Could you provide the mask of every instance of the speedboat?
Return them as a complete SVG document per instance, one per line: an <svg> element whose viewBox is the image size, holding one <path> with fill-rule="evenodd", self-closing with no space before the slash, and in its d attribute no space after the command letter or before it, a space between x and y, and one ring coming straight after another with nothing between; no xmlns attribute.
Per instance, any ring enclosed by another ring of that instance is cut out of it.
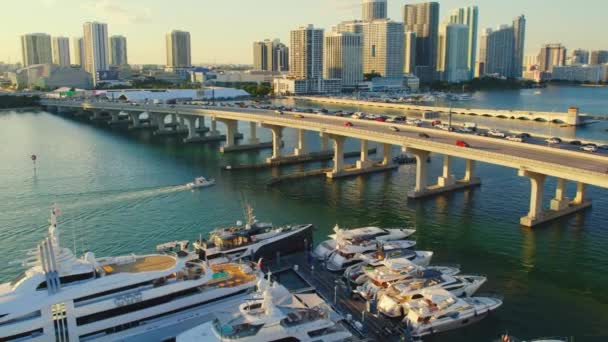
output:
<svg viewBox="0 0 608 342"><path fill-rule="evenodd" d="M459 328L479 321L486 317L489 313L499 308L502 304L502 300L496 298L486 297L458 298L446 290L434 288L435 289L426 289L420 293L420 297L405 304L407 310L407 314L404 320L411 336L416 338Z"/></svg>
<svg viewBox="0 0 608 342"><path fill-rule="evenodd" d="M331 253L335 251L339 244L360 243L371 240L384 241L403 240L415 233L415 229L404 229L400 228L388 229L376 227L367 227L351 229L343 229L336 225L333 230L336 233L329 235L330 239L322 242L315 249L313 253L319 260L324 260L328 258Z"/></svg>
<svg viewBox="0 0 608 342"><path fill-rule="evenodd" d="M344 271L348 267L362 263L363 254L360 252L353 252L352 249L347 247L347 248L340 249L331 254L325 265L327 270L334 272ZM405 258L418 265L423 266L427 266L430 262L434 252L426 251L400 250L401 258ZM413 247L416 242L411 241Z"/></svg>
<svg viewBox="0 0 608 342"><path fill-rule="evenodd" d="M61 245L58 223L59 210L55 207L51 211L50 223L46 237L33 249L28 252L28 258L21 262L27 269L10 283L0 284L0 341L107 341L122 340L132 336L145 336L147 340L161 340L176 337L170 333L177 327L193 327L205 320L208 313L241 301L254 290L262 274L251 264L229 264L210 266L198 258L197 254L189 250L187 241L164 244L157 248L165 252L155 254L97 257L91 251L78 258L69 248Z"/></svg>
<svg viewBox="0 0 608 342"><path fill-rule="evenodd" d="M194 179L194 181L186 184L186 185L189 189L202 188L211 186L215 185L215 180L213 179L205 179L207 178L201 176Z"/></svg>
<svg viewBox="0 0 608 342"><path fill-rule="evenodd" d="M388 288L378 293L378 310L389 317L398 317L405 313L405 304L410 301L419 297L424 290L434 288L439 288L448 291L456 296L472 296L487 280L485 276L462 275L452 275L442 274L433 270L426 270L418 277L409 279L391 284Z"/></svg>
<svg viewBox="0 0 608 342"><path fill-rule="evenodd" d="M258 222L251 207L247 205L245 209L246 222L237 221L236 225L214 229L207 240L201 238L193 244L201 260L206 260L212 264L222 263L245 259L249 260L268 259L273 259L277 254L284 255L305 250L312 242L312 224L287 225L278 227L274 227L271 223Z"/></svg>
<svg viewBox="0 0 608 342"><path fill-rule="evenodd" d="M330 308L321 297L314 293L292 294L283 286L274 282L270 287L265 279L259 282L258 291L239 306L237 310L217 313L217 318L212 321L178 335L176 342L201 342L240 341L255 342L278 341L311 341L330 342L347 340L353 336L346 328L339 323L339 315Z"/></svg>

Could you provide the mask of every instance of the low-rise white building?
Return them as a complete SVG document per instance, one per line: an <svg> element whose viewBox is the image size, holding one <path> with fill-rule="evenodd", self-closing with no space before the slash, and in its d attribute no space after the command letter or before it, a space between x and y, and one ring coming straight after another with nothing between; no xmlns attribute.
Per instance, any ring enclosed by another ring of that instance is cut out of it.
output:
<svg viewBox="0 0 608 342"><path fill-rule="evenodd" d="M15 79L17 87L21 88L28 87L54 88L63 87L74 87L87 89L91 88L93 83L91 75L85 71L79 68L67 67L61 67L56 65L46 64L39 64L35 65L31 65L25 68L19 69L15 74Z"/></svg>
<svg viewBox="0 0 608 342"><path fill-rule="evenodd" d="M136 89L110 90L104 91L103 94L106 98L114 100L123 100L136 103L157 102L165 103L173 101L207 100L216 99L235 99L248 97L251 95L244 90L240 89L216 87L201 89L178 89L146 90Z"/></svg>
<svg viewBox="0 0 608 342"><path fill-rule="evenodd" d="M608 81L608 64L591 65L585 64L581 65L553 66L552 80L558 80L578 82L600 83Z"/></svg>
<svg viewBox="0 0 608 342"><path fill-rule="evenodd" d="M340 79L312 79L308 80L302 79L296 79L285 77L277 77L273 79L273 90L274 94L284 96L310 94L336 94L341 92L342 88L342 84Z"/></svg>

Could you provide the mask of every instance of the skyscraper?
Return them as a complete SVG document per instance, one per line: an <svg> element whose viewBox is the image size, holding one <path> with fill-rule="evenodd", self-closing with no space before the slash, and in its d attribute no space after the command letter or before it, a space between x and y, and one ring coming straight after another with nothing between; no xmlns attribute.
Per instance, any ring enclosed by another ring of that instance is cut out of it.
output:
<svg viewBox="0 0 608 342"><path fill-rule="evenodd" d="M404 37L404 74L413 74L415 70L416 60L416 33L411 31L406 31Z"/></svg>
<svg viewBox="0 0 608 342"><path fill-rule="evenodd" d="M526 24L526 20L523 14L520 16L515 18L513 22L514 45L513 62L513 76L518 78L522 76L523 68L523 63L525 43Z"/></svg>
<svg viewBox="0 0 608 342"><path fill-rule="evenodd" d="M362 0L362 21L370 21L380 19L387 19L387 0Z"/></svg>
<svg viewBox="0 0 608 342"><path fill-rule="evenodd" d="M84 53L84 41L83 37L77 37L73 38L73 49L74 63L72 64L79 65L80 67L84 67L85 58Z"/></svg>
<svg viewBox="0 0 608 342"><path fill-rule="evenodd" d="M362 51L362 38L361 34L348 32L341 33L333 32L324 36L324 42L323 79L341 79L341 83L343 87L354 87L363 80Z"/></svg>
<svg viewBox="0 0 608 342"><path fill-rule="evenodd" d="M452 24L442 25L439 36L438 60L437 69L442 76L442 79L451 83L455 83L470 80L471 77L469 69L469 46L468 42L469 36L469 28L466 24Z"/></svg>
<svg viewBox="0 0 608 342"><path fill-rule="evenodd" d="M26 66L38 64L51 64L52 60L51 39L50 35L43 33L34 33L21 36L22 56L23 65Z"/></svg>
<svg viewBox="0 0 608 342"><path fill-rule="evenodd" d="M595 65L608 63L608 51L606 50L593 50L595 51L591 51L589 59L589 64Z"/></svg>
<svg viewBox="0 0 608 342"><path fill-rule="evenodd" d="M428 2L419 4L405 5L403 9L403 19L406 31L411 31L416 33L416 67L415 74L419 77L422 82L431 82L435 77L437 57L439 14L439 3L435 2Z"/></svg>
<svg viewBox="0 0 608 342"><path fill-rule="evenodd" d="M359 33L362 34L363 32L363 21L357 20L353 20L351 21L345 21L338 24L334 29L335 32L340 32L338 33L345 32Z"/></svg>
<svg viewBox="0 0 608 342"><path fill-rule="evenodd" d="M128 65L127 48L127 42L126 37L117 35L110 37L110 64L114 66L124 66Z"/></svg>
<svg viewBox="0 0 608 342"><path fill-rule="evenodd" d="M566 48L560 44L547 44L542 47L539 54L539 70L542 72L553 72L553 66L561 66L565 65L566 57Z"/></svg>
<svg viewBox="0 0 608 342"><path fill-rule="evenodd" d="M323 69L323 41L324 33L323 29L315 28L311 25L307 25L299 28L290 32L290 65L289 74L291 78L302 80L321 80Z"/></svg>
<svg viewBox="0 0 608 342"><path fill-rule="evenodd" d="M288 48L277 39L273 40L266 39L266 40L259 42L253 42L253 50L254 70L271 71L277 72L278 71L287 71L288 69L288 52Z"/></svg>
<svg viewBox="0 0 608 342"><path fill-rule="evenodd" d="M487 32L487 40L486 57L484 74L496 74L500 76L511 78L515 77L514 64L513 60L515 51L514 46L514 30L513 26L503 25L496 30Z"/></svg>
<svg viewBox="0 0 608 342"><path fill-rule="evenodd" d="M277 63L277 70L275 71L284 72L289 71L289 48L284 44L280 43L276 46L275 51L275 56Z"/></svg>
<svg viewBox="0 0 608 342"><path fill-rule="evenodd" d="M460 8L453 11L449 20L450 23L466 25L468 29L467 36L468 36L467 63L471 79L473 77L477 58L477 44L479 11L477 6L470 6L468 7Z"/></svg>
<svg viewBox="0 0 608 342"><path fill-rule="evenodd" d="M84 35L84 54L85 58L84 65L85 70L91 74L95 84L97 84L97 73L100 71L104 71L108 70L108 41L107 24L95 22L88 22L83 25Z"/></svg>
<svg viewBox="0 0 608 342"><path fill-rule="evenodd" d="M70 66L70 58L69 39L66 37L52 37L53 63L60 66Z"/></svg>
<svg viewBox="0 0 608 342"><path fill-rule="evenodd" d="M566 64L571 65L585 64L589 64L589 59L590 55L588 50L578 49L573 49L571 55L567 59Z"/></svg>
<svg viewBox="0 0 608 342"><path fill-rule="evenodd" d="M479 45L479 53L478 60L476 63L475 77L482 77L485 72L485 67L487 59L487 51L489 35L491 34L492 30L487 28L482 31L480 36Z"/></svg>
<svg viewBox="0 0 608 342"><path fill-rule="evenodd" d="M404 29L403 24L384 19L363 23L363 70L364 74L369 74L376 73L383 77L403 77L404 49Z"/></svg>
<svg viewBox="0 0 608 342"><path fill-rule="evenodd" d="M263 42L253 42L253 70L268 70L267 63L267 55L266 44Z"/></svg>
<svg viewBox="0 0 608 342"><path fill-rule="evenodd" d="M166 34L166 48L167 68L186 68L191 67L191 38L189 32L175 30Z"/></svg>

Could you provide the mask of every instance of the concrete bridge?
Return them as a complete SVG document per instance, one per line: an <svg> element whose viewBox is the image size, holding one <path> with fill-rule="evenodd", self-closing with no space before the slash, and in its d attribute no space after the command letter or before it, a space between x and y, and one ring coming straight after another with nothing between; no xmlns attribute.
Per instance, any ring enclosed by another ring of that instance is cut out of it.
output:
<svg viewBox="0 0 608 342"><path fill-rule="evenodd" d="M451 107L427 106L403 103L390 103L358 100L328 97L304 97L300 96L295 99L323 103L353 106L368 106L372 107L396 109L406 111L417 111L424 112L428 111L437 112L447 115L450 111L455 114L490 117L505 119L515 119L524 121L551 122L559 124L576 125L583 124L585 119L596 119L596 117L589 116L586 114L580 114L577 107L573 107L569 108L568 112L551 112L539 111L517 110L491 109L482 109Z"/></svg>
<svg viewBox="0 0 608 342"><path fill-rule="evenodd" d="M411 198L419 198L479 185L481 180L475 174L476 161L517 169L518 176L530 178L530 204L528 213L520 221L522 225L530 227L589 207L592 203L586 197L586 185L608 188L608 157L544 146L506 141L506 140L434 130L429 128L400 125L397 132L389 128L393 124L363 120L353 120L353 126L345 125L345 118L303 113L285 112L282 116L270 110L246 108L214 107L187 105L159 105L135 106L112 102L87 102L46 100L41 103L50 110L63 111L86 111L94 117L102 117L104 112L107 118L118 119L121 113L129 116L133 126L137 126L141 114L145 112L150 116L150 125L156 128L160 135L169 130L164 123L167 116L172 117L175 123L173 130L183 130L186 135L185 142L215 139L224 139L223 152L258 148L263 145L256 136L258 127L269 129L272 134L272 156L266 161L270 163L284 158L281 149L283 128L292 128L298 130L298 144L292 155L307 155L304 131L316 131L320 133L322 151L329 148L329 138L333 141L333 168L326 173L328 177L334 178L377 171L391 167L391 145L399 146L417 159L415 188L407 195ZM355 167L348 168L344 162L344 142L347 137L361 140L361 153ZM443 155L442 175L433 183L428 178L428 165L426 161L430 153ZM544 184L547 177L557 177L556 192L547 210L543 203ZM368 157L368 142L376 142L384 145L384 154L381 162L375 163ZM235 145L238 134L238 121L250 122L249 141L243 145ZM466 160L463 179L456 179L453 174L452 161L455 157ZM566 185L568 181L577 183L576 193L569 197L566 193ZM210 118L211 124L208 135L202 137L199 132L206 130L203 118ZM217 121L226 126L226 134L221 137L217 131ZM457 146L456 141L462 139L469 143L470 147ZM420 133L426 133L430 138L421 138Z"/></svg>

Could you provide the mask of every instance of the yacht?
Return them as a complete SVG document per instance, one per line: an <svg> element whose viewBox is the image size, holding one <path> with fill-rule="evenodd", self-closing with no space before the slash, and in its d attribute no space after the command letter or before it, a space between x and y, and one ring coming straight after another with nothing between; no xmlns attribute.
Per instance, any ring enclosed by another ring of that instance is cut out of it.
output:
<svg viewBox="0 0 608 342"><path fill-rule="evenodd" d="M196 177L193 182L187 183L186 186L187 188L192 189L208 187L216 184L214 179L207 179L204 177Z"/></svg>
<svg viewBox="0 0 608 342"><path fill-rule="evenodd" d="M409 279L391 284L390 286L377 294L379 311L389 317L399 317L406 312L405 305L410 301L420 297L422 292L428 289L439 288L448 291L456 296L462 296L471 297L487 280L485 276L462 275L449 275L440 273L433 270L425 270L419 277Z"/></svg>
<svg viewBox="0 0 608 342"><path fill-rule="evenodd" d="M317 341L322 342L345 341L352 338L352 334L338 322L341 318L316 294L291 294L284 286L274 283L268 287L269 281L261 280L258 287L258 292L239 306L237 310L217 313L216 319L178 335L176 342L201 342L240 341L255 342L278 341Z"/></svg>
<svg viewBox="0 0 608 342"><path fill-rule="evenodd" d="M416 338L459 328L479 321L502 305L502 300L496 298L486 297L458 298L446 290L434 288L436 289L426 289L421 293L421 297L404 304L407 309L407 314L404 320L406 324L411 336Z"/></svg>
<svg viewBox="0 0 608 342"><path fill-rule="evenodd" d="M333 272L343 271L350 266L362 263L362 259L366 253L374 252L374 250L379 249L380 242L374 241L367 241L360 244L339 245L337 250L331 253L325 264L326 269ZM422 265L428 265L432 256L433 252L422 252L407 250L415 246L415 241L407 240L399 240L404 247L397 247L402 257L411 259L413 261ZM390 253L391 249L385 249L385 253Z"/></svg>
<svg viewBox="0 0 608 342"><path fill-rule="evenodd" d="M245 259L256 260L260 258L273 259L278 251L282 255L305 250L312 242L313 224L290 225L275 227L270 223L257 222L252 209L248 204L245 209L246 222L237 221L235 225L216 229L209 233L208 241L201 238L194 243L195 249L198 253L201 260L207 260L212 264L216 264Z"/></svg>
<svg viewBox="0 0 608 342"><path fill-rule="evenodd" d="M230 303L234 300L241 300L254 290L260 275L256 268L247 264L229 264L210 266L196 257L196 253L189 251L187 241L164 244L158 249L168 249L164 253L97 258L91 251L78 258L70 249L62 247L57 222L59 211L53 206L47 236L36 248L28 252L29 257L22 263L28 269L10 283L0 284L0 341L112 341L146 332L152 341L176 337L167 331L178 324L195 326L205 321L200 312L210 312ZM192 318L197 311L197 319Z"/></svg>
<svg viewBox="0 0 608 342"><path fill-rule="evenodd" d="M329 235L330 239L322 242L314 249L313 254L320 260L325 260L332 254L340 244L348 244L352 243L359 244L366 241L370 241L374 240L379 241L389 241L405 239L415 233L415 230L411 229L403 229L399 228L391 229L387 229L376 227L367 227L351 229L343 229L336 225L333 230L336 233Z"/></svg>

